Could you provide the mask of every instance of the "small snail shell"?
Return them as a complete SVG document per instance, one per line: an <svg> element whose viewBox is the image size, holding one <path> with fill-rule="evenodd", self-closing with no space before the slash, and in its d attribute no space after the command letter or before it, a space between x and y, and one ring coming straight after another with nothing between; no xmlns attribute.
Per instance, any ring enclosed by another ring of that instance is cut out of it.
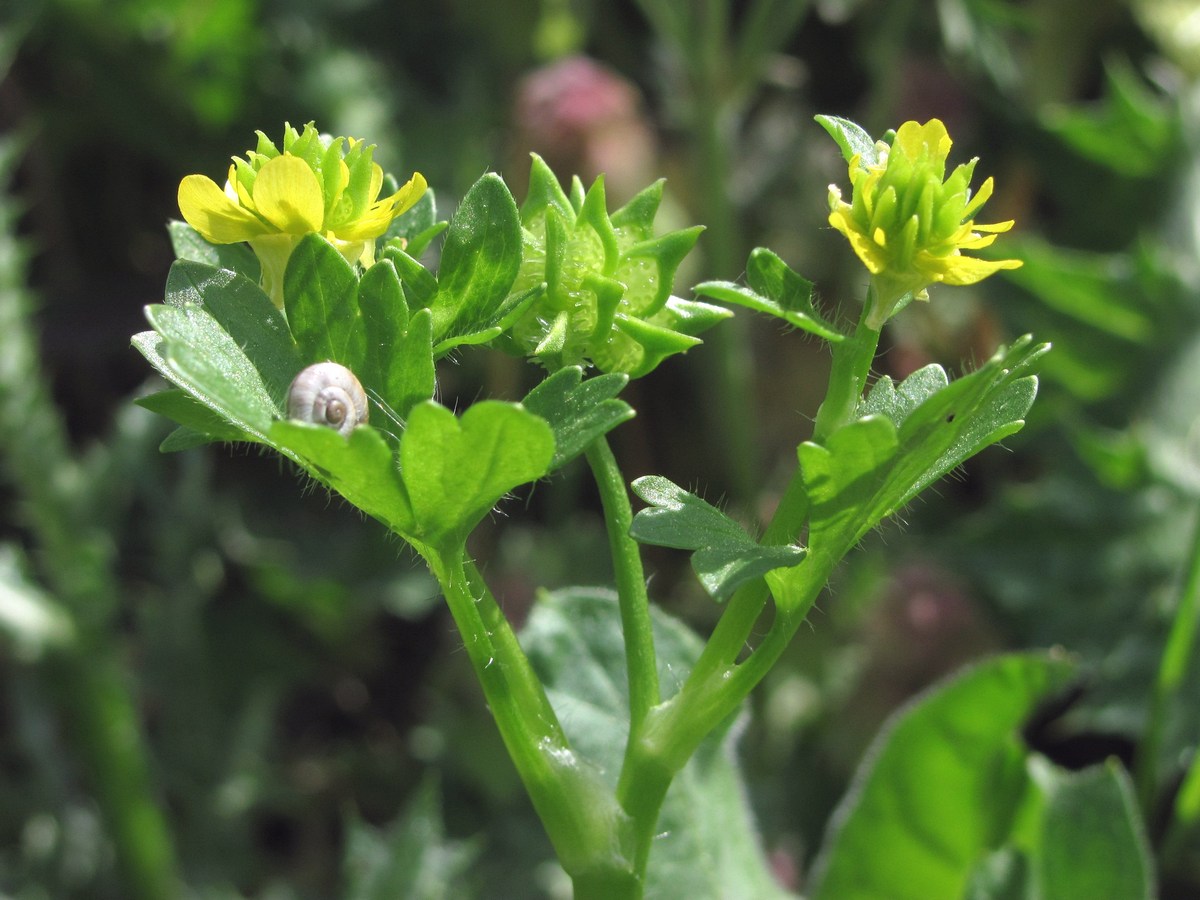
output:
<svg viewBox="0 0 1200 900"><path fill-rule="evenodd" d="M356 377L348 368L333 362L322 362L307 367L298 374L290 385L287 398L287 413L289 418L332 428L346 436L355 427L368 421L368 401L366 393Z"/></svg>

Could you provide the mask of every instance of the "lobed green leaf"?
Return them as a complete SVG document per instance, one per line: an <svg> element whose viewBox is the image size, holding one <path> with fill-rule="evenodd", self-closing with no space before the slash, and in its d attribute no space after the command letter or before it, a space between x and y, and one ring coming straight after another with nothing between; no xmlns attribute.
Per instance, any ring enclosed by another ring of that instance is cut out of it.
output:
<svg viewBox="0 0 1200 900"><path fill-rule="evenodd" d="M518 404L489 401L474 403L459 420L451 411L429 400L412 408L399 449L401 469L411 502L416 534L430 544L464 540L469 532L509 490L546 475L554 455L554 435L548 422Z"/></svg>
<svg viewBox="0 0 1200 900"><path fill-rule="evenodd" d="M987 446L1019 430L1036 393L1036 378L1019 375L1047 348L1024 337L1008 349L1002 349L979 370L946 385L943 372L929 368L920 370L895 389L890 380L881 382L859 409L867 415L834 432L823 446L807 441L797 450L810 505L809 547L837 559L881 520L909 503L921 490Z"/></svg>
<svg viewBox="0 0 1200 900"><path fill-rule="evenodd" d="M163 452L173 452L187 449L213 442L226 442L230 443L251 440L249 435L230 423L222 416L195 398L192 394L180 389L169 389L135 399L136 404L150 411L168 418L181 426L164 440L160 447Z"/></svg>
<svg viewBox="0 0 1200 900"><path fill-rule="evenodd" d="M273 423L267 437L270 444L301 465L310 475L360 509L407 538L416 531L414 508L390 447L375 428L357 427L346 437L331 428L290 420Z"/></svg>
<svg viewBox="0 0 1200 900"><path fill-rule="evenodd" d="M438 292L438 279L416 259L399 246L388 246L383 250L382 257L393 264L402 283L405 298L411 312L428 307Z"/></svg>
<svg viewBox="0 0 1200 900"><path fill-rule="evenodd" d="M258 371L230 335L200 305L187 303L182 306L155 305L147 307L146 314L157 334L144 333L135 337L134 345L167 380L187 391L231 424L258 440L263 440L272 420L282 414L279 402L267 387Z"/></svg>
<svg viewBox="0 0 1200 900"><path fill-rule="evenodd" d="M609 373L583 380L583 370L577 365L561 369L548 377L527 394L522 401L523 406L549 423L555 439L555 453L548 471L553 472L585 451L592 442L635 415L633 408L616 396L630 380L624 373Z"/></svg>
<svg viewBox="0 0 1200 900"><path fill-rule="evenodd" d="M203 309L240 349L258 374L272 396L281 400L295 374L303 365L285 318L256 283L232 271L190 261L182 260L175 263L168 274L165 292L166 305L182 309L198 307Z"/></svg>
<svg viewBox="0 0 1200 900"><path fill-rule="evenodd" d="M1045 764L1034 767L1035 780L1044 797L1037 844L1032 849L1037 896L1049 898L1111 898L1115 900L1151 900L1156 896L1154 870L1146 836L1128 774L1115 761L1074 773Z"/></svg>
<svg viewBox="0 0 1200 900"><path fill-rule="evenodd" d="M709 281L697 285L694 290L698 294L779 318L791 325L832 342L844 341L846 337L841 331L822 317L813 304L813 285L789 267L774 253L764 248L757 248L751 253L747 266L747 286L725 281Z"/></svg>
<svg viewBox="0 0 1200 900"><path fill-rule="evenodd" d="M747 534L742 527L712 505L661 476L645 476L632 482L632 491L651 506L635 514L630 530L631 536L643 543L693 551L692 564L704 589L719 602L725 600L739 587L776 569L796 565L804 559L806 552L803 548L789 545L760 545Z"/></svg>

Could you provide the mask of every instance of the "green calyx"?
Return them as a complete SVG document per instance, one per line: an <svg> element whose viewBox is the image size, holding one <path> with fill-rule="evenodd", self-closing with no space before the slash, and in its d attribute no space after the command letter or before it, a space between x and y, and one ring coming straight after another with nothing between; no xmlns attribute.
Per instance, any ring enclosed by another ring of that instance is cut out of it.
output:
<svg viewBox="0 0 1200 900"><path fill-rule="evenodd" d="M731 314L727 309L671 295L676 269L695 244L702 228L697 226L660 235L654 234L654 220L662 198L663 182L655 182L610 216L607 210L602 176L586 191L576 178L569 197L541 157L533 156L529 191L521 212L524 245L522 264L511 294L519 295L544 283L546 289L513 326L508 336L510 350L534 357L549 370L589 363L606 372L622 372L636 378L651 371L664 359L701 343L697 335Z"/></svg>

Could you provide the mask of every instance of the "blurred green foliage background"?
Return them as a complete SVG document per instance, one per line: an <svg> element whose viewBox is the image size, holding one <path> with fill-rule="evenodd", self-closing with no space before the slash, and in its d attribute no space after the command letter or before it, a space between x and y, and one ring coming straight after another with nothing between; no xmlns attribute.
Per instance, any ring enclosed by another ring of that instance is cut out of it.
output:
<svg viewBox="0 0 1200 900"><path fill-rule="evenodd" d="M1137 770L1166 898L1200 893L1200 810L1181 817L1176 793L1200 740L1200 665L1185 653L1178 684L1154 705L1164 645L1197 557L1200 420L1200 4L1179 0L831 0L677 4L667 0L399 0L8 0L0 14L0 132L8 191L0 210L0 895L22 899L170 896L151 878L136 889L127 843L179 870L192 897L561 897L567 888L504 754L433 584L380 528L305 486L279 461L232 449L159 455L168 425L129 401L147 390L148 370L128 345L145 304L161 300L178 179L195 171L218 177L259 128L278 138L284 120L369 139L386 170L423 172L447 209L485 169L499 170L520 197L532 150L564 177L604 173L616 202L665 174L675 224L708 226L676 290L708 278L736 278L750 248L766 244L816 283L826 310L853 309L865 279L825 220L825 189L846 172L814 113L849 116L876 134L907 119L943 118L957 142L953 162L976 156L998 183L988 220L1018 219L1008 248L1026 267L973 288L940 290L894 322L876 370L899 377L932 360L959 371L1026 330L1054 343L1030 425L864 544L758 697L742 751L764 842L783 884L797 890L832 809L869 739L892 708L962 663L994 650L1059 645L1083 658L1088 679L1030 728L1029 740L1065 766L1118 758ZM773 504L781 463L810 427L828 364L822 347L739 313L737 326L637 383L626 396L640 414L614 436L628 475L662 474L754 519ZM522 619L538 588L605 580L604 541L594 498L569 474L506 509L475 547L515 619ZM470 357L440 375L442 397L519 396L528 378L507 359ZM650 555L657 600L703 632L715 616L678 555Z"/></svg>

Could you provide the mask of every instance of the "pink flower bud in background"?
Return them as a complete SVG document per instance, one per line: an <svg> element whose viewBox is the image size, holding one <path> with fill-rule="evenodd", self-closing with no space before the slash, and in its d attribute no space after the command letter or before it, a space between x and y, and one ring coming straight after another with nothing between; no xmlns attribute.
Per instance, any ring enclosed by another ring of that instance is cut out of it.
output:
<svg viewBox="0 0 1200 900"><path fill-rule="evenodd" d="M604 173L607 196L617 204L624 202L655 177L656 142L644 112L641 94L635 85L608 68L582 55L564 58L530 72L518 84L514 115L513 150L521 162L510 167L514 173L524 170L528 153L537 152L562 179L578 174L585 183Z"/></svg>

